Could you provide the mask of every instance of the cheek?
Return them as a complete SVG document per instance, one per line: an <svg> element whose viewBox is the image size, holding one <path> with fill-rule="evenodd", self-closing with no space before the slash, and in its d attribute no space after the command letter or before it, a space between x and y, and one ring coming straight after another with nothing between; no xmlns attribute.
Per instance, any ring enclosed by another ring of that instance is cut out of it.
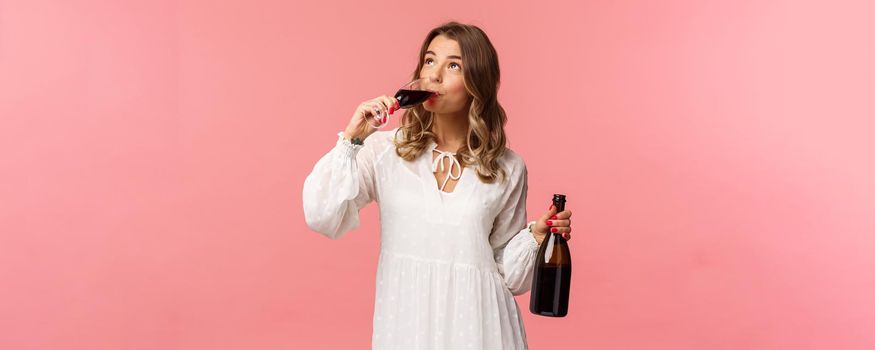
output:
<svg viewBox="0 0 875 350"><path fill-rule="evenodd" d="M468 92L465 88L464 83L461 79L453 82L448 86L447 90L448 94L452 95L454 100L463 100L467 99Z"/></svg>

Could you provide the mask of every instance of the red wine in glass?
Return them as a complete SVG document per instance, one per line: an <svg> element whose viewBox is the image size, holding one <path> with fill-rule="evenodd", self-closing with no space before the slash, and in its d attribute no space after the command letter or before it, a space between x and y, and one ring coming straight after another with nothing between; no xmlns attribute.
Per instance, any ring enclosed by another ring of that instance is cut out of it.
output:
<svg viewBox="0 0 875 350"><path fill-rule="evenodd" d="M439 94L425 87L429 78L420 78L404 84L393 97L398 100L400 109L404 109L411 108L424 102L430 98ZM371 126L375 128L383 128L388 122L388 112L383 106L379 106L373 109L373 117L368 119ZM380 122L385 115L387 122L384 123Z"/></svg>
<svg viewBox="0 0 875 350"><path fill-rule="evenodd" d="M435 93L425 90L417 90L401 89L396 93L394 97L399 101L400 108L410 108L422 103L435 94Z"/></svg>

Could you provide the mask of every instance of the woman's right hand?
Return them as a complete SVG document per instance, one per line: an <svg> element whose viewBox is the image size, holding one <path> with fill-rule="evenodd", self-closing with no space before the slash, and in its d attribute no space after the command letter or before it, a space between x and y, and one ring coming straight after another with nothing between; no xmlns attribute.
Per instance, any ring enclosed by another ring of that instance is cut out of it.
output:
<svg viewBox="0 0 875 350"><path fill-rule="evenodd" d="M347 139L358 138L363 140L378 130L370 124L377 125L385 123L387 117L399 109L400 103L393 97L384 95L363 102L358 106L352 118L344 132ZM376 119L375 109L386 111L388 115L384 113L381 120Z"/></svg>

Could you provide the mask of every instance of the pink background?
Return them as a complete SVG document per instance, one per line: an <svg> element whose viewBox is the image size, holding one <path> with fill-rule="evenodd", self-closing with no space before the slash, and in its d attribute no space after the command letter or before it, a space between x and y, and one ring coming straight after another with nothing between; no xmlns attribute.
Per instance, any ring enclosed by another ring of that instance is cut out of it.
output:
<svg viewBox="0 0 875 350"><path fill-rule="evenodd" d="M480 25L499 51L503 80L499 98L508 111L510 147L525 157L529 171L529 215L533 218L547 208L552 193L567 193L574 219L571 315L561 320L524 315L532 349L875 349L875 156L875 55L872 1L614 1L513 3L382 1L351 2L317 1L308 6L284 1L82 1L4 0L0 6L0 349L360 349L369 348L378 239L377 206L364 208L362 226L338 242L307 230L301 207L301 185L317 159L329 150L359 102L394 91L414 69L420 42L430 28L450 19ZM527 311L528 293L517 300Z"/></svg>

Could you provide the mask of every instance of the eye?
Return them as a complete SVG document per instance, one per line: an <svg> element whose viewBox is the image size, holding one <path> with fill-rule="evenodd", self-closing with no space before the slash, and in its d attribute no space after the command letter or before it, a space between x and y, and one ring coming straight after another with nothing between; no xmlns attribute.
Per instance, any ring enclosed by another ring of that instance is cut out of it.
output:
<svg viewBox="0 0 875 350"><path fill-rule="evenodd" d="M461 69L461 65L458 64L454 62L455 63L451 63L450 66L452 67L454 64L457 68L458 66L458 69Z"/></svg>
<svg viewBox="0 0 875 350"><path fill-rule="evenodd" d="M425 60L425 64L428 64L433 61L432 60L431 58L426 58Z"/></svg>

